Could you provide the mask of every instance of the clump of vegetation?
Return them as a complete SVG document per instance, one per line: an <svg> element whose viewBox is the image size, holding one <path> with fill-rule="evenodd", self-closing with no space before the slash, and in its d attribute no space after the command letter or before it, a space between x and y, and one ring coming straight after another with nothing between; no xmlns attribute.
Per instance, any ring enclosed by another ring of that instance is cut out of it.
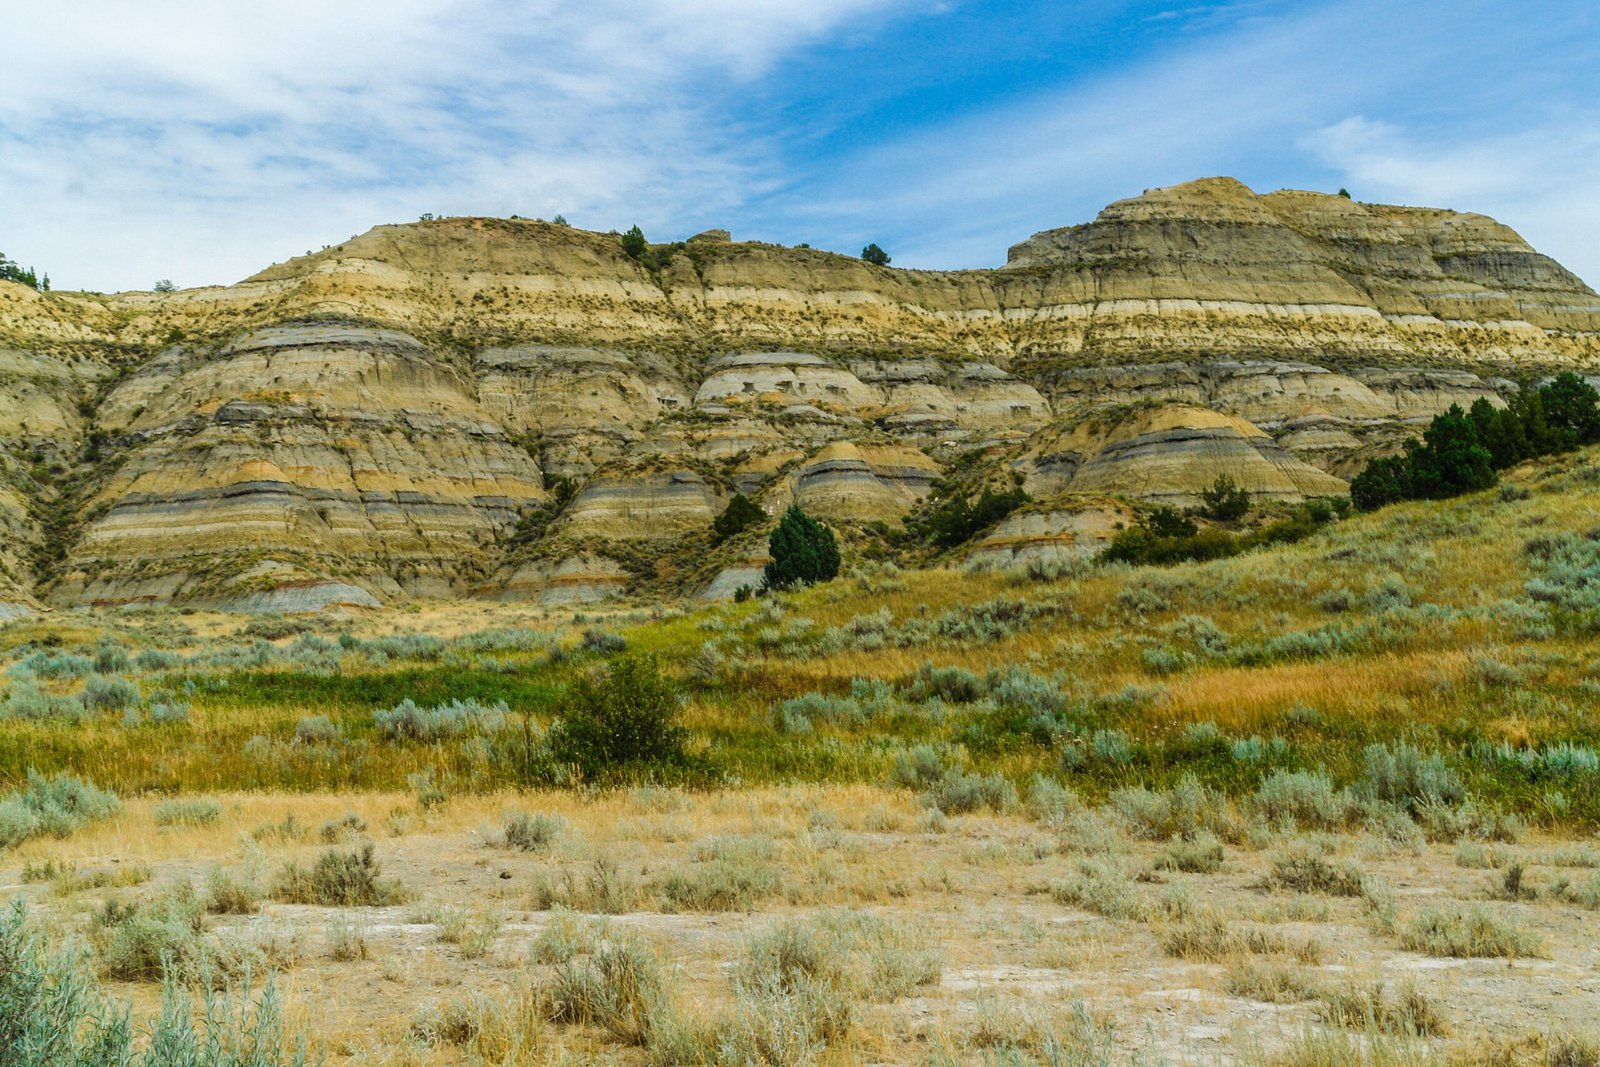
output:
<svg viewBox="0 0 1600 1067"><path fill-rule="evenodd" d="M564 964L581 953L592 953L610 934L609 923L563 908L553 910L530 948L530 956L534 962L542 964Z"/></svg>
<svg viewBox="0 0 1600 1067"><path fill-rule="evenodd" d="M1246 958L1234 961L1226 972L1224 988L1231 995L1271 1003L1289 1004L1313 1000L1319 996L1321 987L1315 976L1301 967L1285 963Z"/></svg>
<svg viewBox="0 0 1600 1067"><path fill-rule="evenodd" d="M1073 873L1050 887L1051 896L1060 903L1079 907L1113 919L1143 919L1147 910L1132 879L1124 869L1109 861L1084 861L1078 863Z"/></svg>
<svg viewBox="0 0 1600 1067"><path fill-rule="evenodd" d="M562 964L544 992L549 1020L562 1024L599 1026L626 1043L641 1045L647 1042L666 1005L661 961L635 937L617 937L600 946L592 955Z"/></svg>
<svg viewBox="0 0 1600 1067"><path fill-rule="evenodd" d="M586 629L581 639L580 645L583 650L605 656L620 654L627 650L627 641L622 635L612 631L596 627Z"/></svg>
<svg viewBox="0 0 1600 1067"><path fill-rule="evenodd" d="M1392 804L1414 814L1428 805L1448 805L1460 802L1465 792L1458 775L1436 754L1424 754L1403 741L1392 747L1381 743L1369 745L1364 749L1362 776L1356 787L1359 793L1369 799Z"/></svg>
<svg viewBox="0 0 1600 1067"><path fill-rule="evenodd" d="M1498 472L1530 458L1569 451L1581 445L1600 442L1600 393L1578 374L1569 371L1536 388L1526 386L1503 408L1495 408L1487 399L1476 400L1469 413L1456 405L1434 418L1420 440L1408 439L1401 455L1371 461L1351 482L1351 500L1364 511L1405 500L1437 500L1488 488L1496 484Z"/></svg>
<svg viewBox="0 0 1600 1067"><path fill-rule="evenodd" d="M735 973L736 984L747 988L794 989L806 983L820 983L856 999L891 1001L938 982L943 970L943 954L906 926L862 911L826 911L808 919L787 921L751 939Z"/></svg>
<svg viewBox="0 0 1600 1067"><path fill-rule="evenodd" d="M504 728L509 708L502 702L486 705L474 699L454 700L429 708L422 708L408 698L391 708L375 711L372 721L382 737L394 741L413 741L431 743L472 733L492 733Z"/></svg>
<svg viewBox="0 0 1600 1067"><path fill-rule="evenodd" d="M341 732L338 726L325 715L316 715L302 718L296 723L294 739L297 744L306 745L333 744L340 740Z"/></svg>
<svg viewBox="0 0 1600 1067"><path fill-rule="evenodd" d="M1202 831L1189 840L1177 835L1170 840L1166 850L1156 862L1157 869L1194 873L1214 873L1221 868L1225 855L1223 844L1216 836L1208 832Z"/></svg>
<svg viewBox="0 0 1600 1067"><path fill-rule="evenodd" d="M47 836L64 838L91 822L109 817L119 811L120 803L115 794L97 787L88 781L64 774L48 777L30 771L25 785L0 799L0 848L13 848L32 837Z"/></svg>
<svg viewBox="0 0 1600 1067"><path fill-rule="evenodd" d="M899 926L863 913L844 911L784 923L750 940L734 972L735 1004L709 1027L699 1031L681 1024L663 1036L663 1058L670 1062L762 1063L809 1064L848 1037L860 1000L891 1000L938 981L942 967L941 956Z"/></svg>
<svg viewBox="0 0 1600 1067"><path fill-rule="evenodd" d="M1190 518L1170 507L1159 507L1145 513L1136 524L1119 532L1100 557L1108 561L1141 564L1171 565L1182 562L1223 559L1266 546L1295 543L1309 537L1334 519L1340 504L1315 500L1297 507L1289 516L1240 533L1217 527L1201 528Z"/></svg>
<svg viewBox="0 0 1600 1067"><path fill-rule="evenodd" d="M221 816L221 805L212 798L186 798L158 802L153 811L154 822L159 827L197 827L216 822Z"/></svg>
<svg viewBox="0 0 1600 1067"><path fill-rule="evenodd" d="M1302 846L1287 851L1273 858L1267 881L1268 886L1304 893L1320 893L1337 896L1355 897L1361 895L1365 877L1362 871L1354 864L1331 861L1320 851L1312 847Z"/></svg>
<svg viewBox="0 0 1600 1067"><path fill-rule="evenodd" d="M43 292L50 291L50 281L47 273L40 275L32 267L24 268L0 252L0 281L13 282Z"/></svg>
<svg viewBox="0 0 1600 1067"><path fill-rule="evenodd" d="M1438 1005L1415 985L1408 982L1391 991L1381 983L1362 985L1352 983L1323 990L1320 995L1320 1013L1325 1020L1335 1025L1384 1034L1421 1037L1434 1037L1449 1033L1450 1028Z"/></svg>
<svg viewBox="0 0 1600 1067"><path fill-rule="evenodd" d="M561 716L550 729L548 740L550 755L557 765L569 768L581 781L645 777L683 771L689 765L685 729L679 724L680 700L675 685L661 673L658 660L652 655L629 655L610 662L600 680L581 675L571 687L562 706Z"/></svg>
<svg viewBox="0 0 1600 1067"><path fill-rule="evenodd" d="M302 1067L309 1062L307 1041L287 1033L275 984L270 978L259 997L253 998L249 990L207 991L197 1013L184 984L174 981L163 986L161 1011L151 1026L147 1042L138 1037L125 1012L108 1000L80 955L57 940L45 940L29 925L25 908L19 901L0 916L0 1062L18 1067L96 1067L115 1064L124 1067Z"/></svg>
<svg viewBox="0 0 1600 1067"><path fill-rule="evenodd" d="M696 863L667 872L656 885L667 911L726 911L747 910L778 891L780 884L779 872L772 862L771 840L763 837L717 839L703 848Z"/></svg>
<svg viewBox="0 0 1600 1067"><path fill-rule="evenodd" d="M928 805L945 814L962 814L986 808L999 812L1007 811L1016 806L1018 798L1015 787L999 772L983 775L964 771L953 754L933 745L922 744L913 747L897 755L890 779L892 785L916 789Z"/></svg>
<svg viewBox="0 0 1600 1067"><path fill-rule="evenodd" d="M482 908L474 909L445 907L426 912L423 918L437 926L439 941L458 946L464 959L482 959L490 953L505 923L505 916L502 911Z"/></svg>
<svg viewBox="0 0 1600 1067"><path fill-rule="evenodd" d="M641 889L638 877L618 866L610 857L600 856L581 875L572 868L564 868L554 877L544 875L535 879L531 892L534 905L541 910L561 908L604 914L623 914L634 910L640 898Z"/></svg>
<svg viewBox="0 0 1600 1067"><path fill-rule="evenodd" d="M188 882L175 884L150 902L122 905L110 900L96 917L95 939L103 969L110 977L130 981L151 981L169 977L190 979L198 975L205 952L202 936L205 932L204 905Z"/></svg>
<svg viewBox="0 0 1600 1067"><path fill-rule="evenodd" d="M1335 788L1331 778L1323 771L1275 771L1264 779L1254 795L1253 806L1271 824L1281 829L1333 830L1344 826L1354 815L1355 807L1347 794Z"/></svg>
<svg viewBox="0 0 1600 1067"><path fill-rule="evenodd" d="M840 557L837 543L832 531L795 505L790 506L769 538L768 552L772 557L763 570L764 588L775 590L830 581L837 576L840 566Z"/></svg>
<svg viewBox="0 0 1600 1067"><path fill-rule="evenodd" d="M1201 492L1201 504L1197 512L1205 518L1220 522L1235 522L1245 517L1249 510L1251 501L1250 493L1238 485L1228 474L1218 476L1211 486Z"/></svg>
<svg viewBox="0 0 1600 1067"><path fill-rule="evenodd" d="M1540 936L1481 906L1473 906L1465 909L1458 907L1431 907L1423 909L1401 931L1400 941L1403 948L1434 956L1466 958L1493 957L1513 958L1542 956L1543 942Z"/></svg>
<svg viewBox="0 0 1600 1067"><path fill-rule="evenodd" d="M637 261L642 261L649 249L648 242L640 227L636 224L620 236L620 241L623 251L628 257Z"/></svg>
<svg viewBox="0 0 1600 1067"><path fill-rule="evenodd" d="M325 821L319 831L320 839L325 843L332 844L355 839L367 831L367 823L359 814L348 810L344 815Z"/></svg>
<svg viewBox="0 0 1600 1067"><path fill-rule="evenodd" d="M765 521L767 517L764 510L741 493L735 493L728 504L712 522L713 544L721 544L752 526Z"/></svg>
<svg viewBox="0 0 1600 1067"><path fill-rule="evenodd" d="M1224 960L1246 950L1247 944L1245 937L1234 930L1222 915L1214 911L1207 910L1185 915L1162 934L1162 948L1168 955L1177 958L1213 962Z"/></svg>
<svg viewBox="0 0 1600 1067"><path fill-rule="evenodd" d="M1192 840L1205 831L1226 840L1239 840L1242 829L1226 797L1191 774L1186 774L1169 789L1158 791L1137 787L1118 790L1112 794L1111 802L1114 809L1134 833L1149 840L1165 840L1175 836Z"/></svg>
<svg viewBox="0 0 1600 1067"><path fill-rule="evenodd" d="M375 846L369 842L350 852L333 849L326 850L309 870L292 860L284 866L272 886L271 895L274 899L289 903L311 904L329 907L384 906L403 902L407 894L399 883L381 877L381 868L375 856Z"/></svg>
<svg viewBox="0 0 1600 1067"><path fill-rule="evenodd" d="M992 526L1032 500L1020 482L1009 489L998 491L986 485L975 498L955 484L940 483L927 501L906 517L905 524L907 532L941 549L953 548L969 541L979 532Z"/></svg>
<svg viewBox="0 0 1600 1067"><path fill-rule="evenodd" d="M257 869L255 864L249 864L246 870L239 872L230 872L214 866L207 875L204 897L204 908L210 914L254 915L260 910L261 893L257 880Z"/></svg>
<svg viewBox="0 0 1600 1067"><path fill-rule="evenodd" d="M541 813L517 812L506 818L502 829L501 840L505 847L525 852L546 851L566 829L565 821L559 817Z"/></svg>

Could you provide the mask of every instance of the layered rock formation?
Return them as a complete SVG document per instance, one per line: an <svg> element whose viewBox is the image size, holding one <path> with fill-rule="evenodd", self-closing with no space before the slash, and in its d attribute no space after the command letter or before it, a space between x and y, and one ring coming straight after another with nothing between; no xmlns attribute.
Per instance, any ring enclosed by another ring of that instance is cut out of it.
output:
<svg viewBox="0 0 1600 1067"><path fill-rule="evenodd" d="M1017 473L1043 504L990 533L978 552L992 561L1062 558L1087 550L1128 513L1110 498L1186 503L1222 472L1270 500L1340 493L1347 475L1450 404L1504 397L1517 377L1600 364L1600 297L1503 226L1479 215L1365 204L1303 191L1258 196L1231 179L1208 179L1118 202L1086 225L1041 233L1013 248L1008 266L994 271L900 272L834 254L703 236L632 261L614 236L523 220L454 219L382 228L230 286L165 294L41 294L0 282L0 486L0 605L195 601L260 611L377 604L405 596L478 595L571 603L628 589L729 594L760 566L759 538L712 548L705 530L735 490L775 512L792 501L849 529L898 520L959 457ZM558 478L577 488L559 515L546 502Z"/></svg>

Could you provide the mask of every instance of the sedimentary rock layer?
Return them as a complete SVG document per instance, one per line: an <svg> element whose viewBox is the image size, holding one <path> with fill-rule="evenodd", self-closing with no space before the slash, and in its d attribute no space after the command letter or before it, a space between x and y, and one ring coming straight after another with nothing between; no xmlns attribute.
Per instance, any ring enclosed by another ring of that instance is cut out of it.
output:
<svg viewBox="0 0 1600 1067"><path fill-rule="evenodd" d="M755 574L761 546L738 541L713 549L705 529L735 491L774 512L794 501L846 529L899 519L957 461L1013 470L1045 505L992 534L980 552L998 560L1071 556L1101 539L1122 498L1188 503L1221 472L1268 499L1340 493L1340 480L1452 403L1501 402L1520 377L1600 364L1600 297L1505 226L1476 214L1374 205L1304 191L1257 195L1231 179L1206 179L1113 204L1091 223L1032 236L996 271L898 271L819 251L732 240L715 231L631 260L616 237L528 220L448 219L377 229L232 285L166 294L42 294L0 282L0 611L58 603L196 600L261 611L372 604L407 595L487 595L569 602L629 589L696 582L723 596ZM546 504L558 478L576 490L559 515Z"/></svg>

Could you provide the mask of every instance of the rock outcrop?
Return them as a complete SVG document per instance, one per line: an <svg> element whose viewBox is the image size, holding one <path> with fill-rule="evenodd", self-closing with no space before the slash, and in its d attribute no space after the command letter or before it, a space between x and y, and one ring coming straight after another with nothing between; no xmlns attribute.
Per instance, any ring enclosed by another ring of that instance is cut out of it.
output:
<svg viewBox="0 0 1600 1067"><path fill-rule="evenodd" d="M1600 369L1600 296L1504 226L1480 215L1366 204L1304 191L1257 195L1231 179L1206 179L1110 205L1093 222L1028 238L998 271L898 271L823 252L736 241L715 230L633 261L615 237L535 221L460 218L384 227L232 285L173 293L41 294L0 282L0 614L56 603L198 602L251 611L373 606L398 597L466 594L569 603L631 590L730 593L758 572L759 545L711 545L706 528L736 491L775 512L792 501L852 532L899 520L957 461L1013 470L1043 504L1003 523L970 551L983 566L1072 557L1103 541L1134 499L1185 504L1222 472L1262 497L1285 501L1343 492L1342 479L1453 403L1501 402L1518 379L1562 368ZM576 488L558 515L549 494Z"/></svg>
<svg viewBox="0 0 1600 1067"><path fill-rule="evenodd" d="M1036 564L1066 564L1093 556L1108 546L1118 531L1134 521L1132 509L1108 500L1097 500L1091 497L1071 506L1045 509L1028 509L1009 515L979 539L966 555L966 566L981 570L997 570Z"/></svg>

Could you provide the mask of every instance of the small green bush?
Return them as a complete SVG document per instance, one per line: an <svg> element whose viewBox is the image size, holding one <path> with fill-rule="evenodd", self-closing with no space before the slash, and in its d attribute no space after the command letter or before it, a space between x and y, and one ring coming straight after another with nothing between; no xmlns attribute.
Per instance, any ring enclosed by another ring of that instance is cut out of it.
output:
<svg viewBox="0 0 1600 1067"><path fill-rule="evenodd" d="M41 688L31 674L24 673L15 675L3 703L0 703L0 715L6 718L30 721L53 721L78 722L88 713L80 699L48 692Z"/></svg>
<svg viewBox="0 0 1600 1067"><path fill-rule="evenodd" d="M1217 521L1231 522L1241 519L1248 513L1251 500L1250 493L1238 485L1230 476L1224 474L1219 476L1208 489L1202 491L1200 512L1204 517Z"/></svg>
<svg viewBox="0 0 1600 1067"><path fill-rule="evenodd" d="M772 844L766 837L717 838L702 848L697 862L668 872L657 885L666 910L704 912L750 910L756 903L778 892L780 887L779 872L772 862Z"/></svg>
<svg viewBox="0 0 1600 1067"><path fill-rule="evenodd" d="M259 912L261 904L261 893L253 870L231 873L219 867L213 867L208 873L204 898L204 909L211 914L224 914L245 915Z"/></svg>
<svg viewBox="0 0 1600 1067"><path fill-rule="evenodd" d="M563 869L555 878L547 875L535 876L531 894L535 905L540 909L564 908L606 914L622 914L632 911L640 899L640 886L637 877L621 868L608 857L603 856L595 860L582 877L571 868Z"/></svg>
<svg viewBox="0 0 1600 1067"><path fill-rule="evenodd" d="M1194 873L1214 873L1220 869L1224 860L1225 852L1222 842L1212 834L1202 831L1190 840L1175 836L1170 840L1166 850L1156 863L1157 869Z"/></svg>
<svg viewBox="0 0 1600 1067"><path fill-rule="evenodd" d="M1275 771L1262 782L1253 798L1253 806L1269 823L1281 829L1292 828L1330 830L1343 827L1355 812L1351 801L1343 792L1336 790L1330 778L1322 771Z"/></svg>
<svg viewBox="0 0 1600 1067"><path fill-rule="evenodd" d="M1117 790L1111 796L1111 806L1135 834L1148 840L1164 840L1176 836L1193 839L1204 830L1226 840L1239 841L1243 831L1225 796L1217 790L1200 782L1195 776L1186 774L1169 789L1158 793L1141 787Z"/></svg>
<svg viewBox="0 0 1600 1067"><path fill-rule="evenodd" d="M337 742L341 736L340 728L325 715L316 715L302 718L297 722L294 737L295 743L302 745L331 744Z"/></svg>
<svg viewBox="0 0 1600 1067"><path fill-rule="evenodd" d="M850 999L890 1001L940 981L944 955L908 926L858 910L825 911L805 919L786 921L752 938L734 972L735 986L792 991L809 984L819 984L841 991Z"/></svg>
<svg viewBox="0 0 1600 1067"><path fill-rule="evenodd" d="M367 830L367 824L361 816L352 811L338 817L325 821L319 832L319 837L324 843L334 844L357 838Z"/></svg>
<svg viewBox="0 0 1600 1067"><path fill-rule="evenodd" d="M80 698L85 708L91 711L120 711L139 705L141 698L140 688L135 682L116 676L92 675L87 680Z"/></svg>
<svg viewBox="0 0 1600 1067"><path fill-rule="evenodd" d="M1109 861L1080 861L1072 874L1051 886L1051 895L1057 902L1082 908L1113 919L1143 919L1147 910L1127 872Z"/></svg>
<svg viewBox="0 0 1600 1067"><path fill-rule="evenodd" d="M530 949L530 956L536 964L557 964L566 963L581 953L592 953L611 934L608 921L591 918L564 908L558 908L553 910Z"/></svg>
<svg viewBox="0 0 1600 1067"><path fill-rule="evenodd" d="M924 795L929 804L946 815L970 813L984 808L997 812L1009 811L1017 806L1018 796L1015 787L999 771L990 774L954 773L946 776Z"/></svg>
<svg viewBox="0 0 1600 1067"><path fill-rule="evenodd" d="M676 686L661 673L657 659L651 655L629 655L611 662L599 682L582 675L573 683L562 706L562 715L549 731L548 742L552 758L585 780L658 774L687 767L686 731L679 723L680 701Z"/></svg>
<svg viewBox="0 0 1600 1067"><path fill-rule="evenodd" d="M1383 744L1371 744L1363 752L1363 775L1356 788L1365 798L1395 804L1415 815L1427 803L1455 804L1463 797L1464 790L1459 778L1437 754L1425 755L1403 741L1392 748Z"/></svg>
<svg viewBox="0 0 1600 1067"><path fill-rule="evenodd" d="M719 544L740 533L751 526L765 521L767 517L765 511L741 493L735 493L728 504L712 523L713 542Z"/></svg>

